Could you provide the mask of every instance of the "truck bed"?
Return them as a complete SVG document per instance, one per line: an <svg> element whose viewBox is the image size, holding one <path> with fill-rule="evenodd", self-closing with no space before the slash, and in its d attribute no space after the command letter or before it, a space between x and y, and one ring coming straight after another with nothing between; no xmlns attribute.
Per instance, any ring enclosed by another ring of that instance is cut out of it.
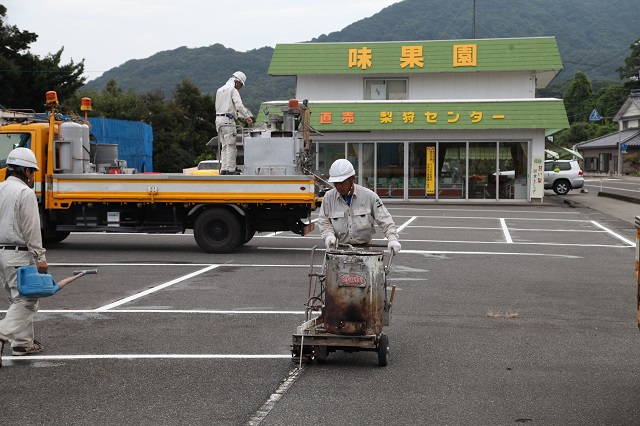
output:
<svg viewBox="0 0 640 426"><path fill-rule="evenodd" d="M72 202L142 202L149 203L164 202L207 203L310 204L315 204L313 176L304 175L272 176L233 175L213 176L197 176L178 173L164 174L54 174L50 182L52 191L49 208L67 208Z"/></svg>

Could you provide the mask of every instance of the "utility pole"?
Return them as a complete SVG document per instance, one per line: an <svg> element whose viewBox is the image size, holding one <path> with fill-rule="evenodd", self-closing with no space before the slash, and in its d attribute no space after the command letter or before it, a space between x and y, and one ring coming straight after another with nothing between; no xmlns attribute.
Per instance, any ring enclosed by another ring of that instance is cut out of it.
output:
<svg viewBox="0 0 640 426"><path fill-rule="evenodd" d="M476 0L474 0L473 5L473 39L476 39Z"/></svg>

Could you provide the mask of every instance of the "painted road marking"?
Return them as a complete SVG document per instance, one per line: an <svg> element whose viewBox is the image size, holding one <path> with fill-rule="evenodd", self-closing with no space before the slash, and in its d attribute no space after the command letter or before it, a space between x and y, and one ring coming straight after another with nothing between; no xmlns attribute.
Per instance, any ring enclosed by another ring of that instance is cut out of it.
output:
<svg viewBox="0 0 640 426"><path fill-rule="evenodd" d="M634 240L633 242L627 239L607 228L595 221L591 221L591 223L600 228L604 230L611 235L620 240L626 243L630 246L636 247L636 243Z"/></svg>
<svg viewBox="0 0 640 426"><path fill-rule="evenodd" d="M508 225L507 227L506 222L504 218L500 218L500 222L505 239L507 243L513 243L513 241L509 232Z"/></svg>
<svg viewBox="0 0 640 426"><path fill-rule="evenodd" d="M399 233L406 227L411 223L418 217L416 216L414 216L412 217L399 227L397 228L397 232Z"/></svg>
<svg viewBox="0 0 640 426"><path fill-rule="evenodd" d="M169 309L165 310L159 309L112 309L107 312L110 313L135 313L188 314L210 314L233 315L243 314L276 315L303 315L306 311L287 311L283 310L279 311L273 310L194 310L181 310ZM74 310L70 309L50 310L44 310L40 309L37 313L50 313L65 314L90 313L105 312L103 311L98 311L95 309L80 309ZM6 310L0 310L0 312L6 312Z"/></svg>
<svg viewBox="0 0 640 426"><path fill-rule="evenodd" d="M260 424L274 407L279 400L287 391L297 379L304 369L304 366L300 368L295 367L290 370L287 376L272 395L267 400L254 414L248 422L247 426L256 426Z"/></svg>
<svg viewBox="0 0 640 426"><path fill-rule="evenodd" d="M132 301L165 288L193 277L209 271L219 267L220 263L215 265L211 265L198 271L183 276L168 282L149 289L104 306L96 309L96 311L101 312L107 311L113 308Z"/></svg>
<svg viewBox="0 0 640 426"><path fill-rule="evenodd" d="M292 354L287 354L97 354L75 355L40 355L18 356L3 356L2 360L23 361L48 360L98 360L119 359L123 360L134 359L290 359Z"/></svg>

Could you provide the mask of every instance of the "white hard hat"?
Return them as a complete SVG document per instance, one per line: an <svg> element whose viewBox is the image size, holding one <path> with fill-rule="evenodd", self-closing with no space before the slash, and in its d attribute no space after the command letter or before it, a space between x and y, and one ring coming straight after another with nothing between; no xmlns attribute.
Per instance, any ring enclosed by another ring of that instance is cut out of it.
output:
<svg viewBox="0 0 640 426"><path fill-rule="evenodd" d="M355 171L353 165L348 160L344 159L339 159L334 162L330 168L329 174L330 174L329 182L343 182L348 178L355 175Z"/></svg>
<svg viewBox="0 0 640 426"><path fill-rule="evenodd" d="M40 170L37 164L37 160L34 153L29 148L19 147L21 148L16 148L11 151L8 156L6 162L7 165L13 165L25 167L29 168L33 168L36 170Z"/></svg>
<svg viewBox="0 0 640 426"><path fill-rule="evenodd" d="M246 84L246 76L243 72L239 71L237 71L233 73L233 77L238 81L243 84L244 87Z"/></svg>

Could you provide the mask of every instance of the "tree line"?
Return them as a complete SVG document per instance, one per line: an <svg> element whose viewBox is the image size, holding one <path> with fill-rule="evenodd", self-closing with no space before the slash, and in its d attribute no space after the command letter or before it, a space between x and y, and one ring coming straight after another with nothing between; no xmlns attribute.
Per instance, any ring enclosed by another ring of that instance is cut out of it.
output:
<svg viewBox="0 0 640 426"><path fill-rule="evenodd" d="M86 81L83 76L85 62L61 64L63 49L41 58L29 52L29 45L37 40L37 35L6 24L6 7L0 4L0 102L4 107L43 110L45 92L55 89L61 102L60 112L71 114L78 113L82 97L90 97L93 102L92 116L145 122L152 126L154 135L153 161L155 170L165 172L180 172L184 168L192 167L202 160L215 158L215 151L205 145L216 134L215 127L215 97L209 94L203 94L197 86L187 79L176 85L175 95L168 97L160 90L141 93L131 88L125 91L113 80L108 81L102 90L80 90ZM630 53L617 71L622 83L603 87L594 93L590 82L584 73L578 71L561 95L567 112L570 127L555 135L554 144L569 148L577 143L618 131L617 124L611 120L627 98L631 90L640 88L640 38L630 46ZM602 122L589 122L588 117L593 109L597 109L603 118ZM542 90L538 96L551 95Z"/></svg>

